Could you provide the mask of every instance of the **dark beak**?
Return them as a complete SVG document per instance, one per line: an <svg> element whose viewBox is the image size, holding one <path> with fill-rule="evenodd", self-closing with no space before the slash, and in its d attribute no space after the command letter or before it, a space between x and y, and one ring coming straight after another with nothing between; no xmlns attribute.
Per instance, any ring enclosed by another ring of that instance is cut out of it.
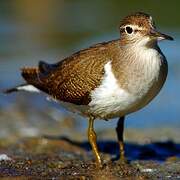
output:
<svg viewBox="0 0 180 180"><path fill-rule="evenodd" d="M157 39L158 40L174 40L171 36L161 33L157 31L155 30L157 29L152 29L150 32L150 36Z"/></svg>

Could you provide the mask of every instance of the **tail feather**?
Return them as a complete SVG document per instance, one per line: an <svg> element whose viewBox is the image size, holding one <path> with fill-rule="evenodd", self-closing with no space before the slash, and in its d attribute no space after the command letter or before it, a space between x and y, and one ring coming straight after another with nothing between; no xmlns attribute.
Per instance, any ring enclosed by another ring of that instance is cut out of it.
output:
<svg viewBox="0 0 180 180"><path fill-rule="evenodd" d="M19 91L23 91L36 92L40 92L40 90L39 90L35 87L32 85L26 84L22 84L20 85L19 85L15 87L8 89L4 90L3 92L4 94L8 94Z"/></svg>
<svg viewBox="0 0 180 180"><path fill-rule="evenodd" d="M37 68L25 68L27 67L21 69L21 74L24 79L29 83L32 84L36 81L37 81L39 72L39 69Z"/></svg>
<svg viewBox="0 0 180 180"><path fill-rule="evenodd" d="M14 93L12 92L17 92L18 91L17 87L13 87L13 88L6 89L2 91L2 93L7 94Z"/></svg>
<svg viewBox="0 0 180 180"><path fill-rule="evenodd" d="M42 79L41 78L48 72L50 65L44 62L40 62L39 67L25 67L21 69L21 74L24 79L25 79L26 83L27 84L22 84L18 86L8 89L4 91L3 92L3 93L8 94L13 92L22 91L39 92L40 92L40 90L45 92L47 91L46 88L44 88Z"/></svg>

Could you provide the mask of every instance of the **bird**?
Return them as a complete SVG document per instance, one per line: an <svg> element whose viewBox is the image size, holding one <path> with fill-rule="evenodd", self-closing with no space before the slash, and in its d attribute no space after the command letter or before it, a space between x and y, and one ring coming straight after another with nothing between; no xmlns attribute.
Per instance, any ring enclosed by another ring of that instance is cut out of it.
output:
<svg viewBox="0 0 180 180"><path fill-rule="evenodd" d="M97 136L93 126L96 119L109 120L118 118L116 130L119 147L120 159L121 162L125 161L124 136L124 126L125 116L137 111L149 104L160 91L166 80L168 69L168 64L166 58L158 45L158 41L165 40L174 40L171 36L162 33L158 31L152 18L149 14L142 12L135 12L125 17L120 23L119 30L120 38L106 42L99 43L91 46L89 48L83 49L56 63L52 64L40 61L37 67L25 67L21 69L21 74L25 81L25 83L9 89L5 90L5 94L17 91L44 92L50 98L66 108L70 111L78 113L88 119L88 139L94 153L97 166L102 167L103 163L97 144Z"/></svg>

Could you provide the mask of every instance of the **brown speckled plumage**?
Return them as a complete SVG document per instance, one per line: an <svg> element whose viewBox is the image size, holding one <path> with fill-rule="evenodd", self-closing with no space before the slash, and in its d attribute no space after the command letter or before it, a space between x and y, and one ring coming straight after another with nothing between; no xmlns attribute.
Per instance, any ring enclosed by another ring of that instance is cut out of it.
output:
<svg viewBox="0 0 180 180"><path fill-rule="evenodd" d="M118 52L119 44L119 40L115 40L110 42L98 44L88 49L83 50L78 52L58 63L53 65L49 65L42 62L39 64L39 68L26 68L22 69L22 75L27 82L31 84L50 95L52 95L55 99L80 105L85 105L89 103L91 99L90 98L90 94L93 89L100 85L102 77L104 73L104 66L107 62L112 60Z"/></svg>
<svg viewBox="0 0 180 180"><path fill-rule="evenodd" d="M149 23L153 23L154 26L154 23L149 21L150 15L149 15L145 13L138 12L127 16L122 20L124 21L121 21L120 27L130 24L133 25L138 25L136 26L141 27L149 29Z"/></svg>

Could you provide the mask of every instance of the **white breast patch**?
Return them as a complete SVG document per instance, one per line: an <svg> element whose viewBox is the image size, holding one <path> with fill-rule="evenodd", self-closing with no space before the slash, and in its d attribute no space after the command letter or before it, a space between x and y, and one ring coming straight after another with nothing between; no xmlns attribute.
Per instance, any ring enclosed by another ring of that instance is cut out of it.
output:
<svg viewBox="0 0 180 180"><path fill-rule="evenodd" d="M91 95L92 100L89 104L90 108L90 111L94 114L102 118L109 118L114 117L120 115L120 113L125 111L135 102L136 98L132 95L130 94L120 87L112 71L111 67L111 63L110 61L104 66L105 72L105 74L101 85L92 92Z"/></svg>

